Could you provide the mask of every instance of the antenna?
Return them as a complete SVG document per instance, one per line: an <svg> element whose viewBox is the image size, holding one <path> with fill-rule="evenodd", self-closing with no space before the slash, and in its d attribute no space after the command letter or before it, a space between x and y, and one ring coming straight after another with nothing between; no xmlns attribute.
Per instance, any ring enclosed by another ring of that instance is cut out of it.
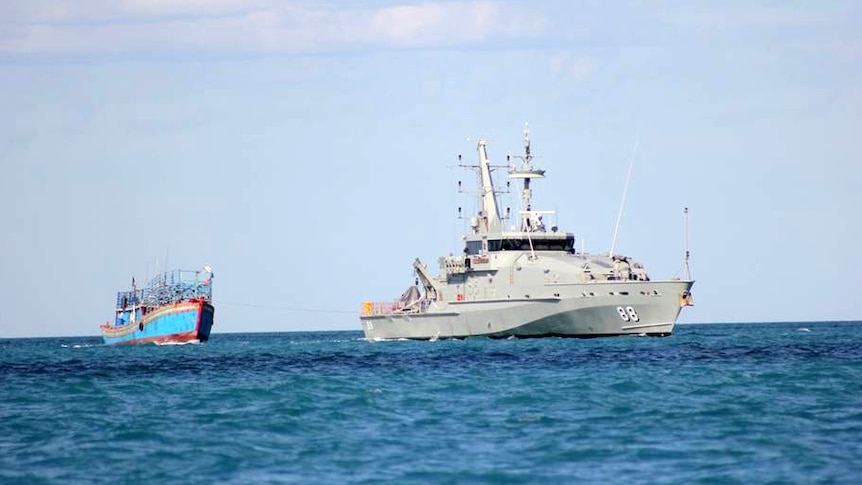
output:
<svg viewBox="0 0 862 485"><path fill-rule="evenodd" d="M684 267L686 280L691 280L691 277L689 263L690 254L689 247L689 211L688 207L684 207L684 226L685 230L684 239Z"/></svg>
<svg viewBox="0 0 862 485"><path fill-rule="evenodd" d="M629 165L619 210L616 222L612 243L609 254L609 256L613 256L614 254L617 238L627 192L632 172L633 165L639 142L639 129L638 131L632 152Z"/></svg>

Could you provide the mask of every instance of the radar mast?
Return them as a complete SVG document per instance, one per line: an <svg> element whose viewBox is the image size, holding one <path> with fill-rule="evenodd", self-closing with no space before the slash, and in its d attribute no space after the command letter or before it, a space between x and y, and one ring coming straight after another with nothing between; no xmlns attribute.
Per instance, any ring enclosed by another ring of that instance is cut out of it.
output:
<svg viewBox="0 0 862 485"><path fill-rule="evenodd" d="M519 169L511 165L509 171L509 179L523 179L523 188L521 194L521 209L520 213L521 217L520 231L525 232L530 232L540 230L544 230L544 226L542 222L542 214L549 213L548 211L533 211L531 199L532 195L531 182L532 179L544 178L545 170L539 169L532 166L533 155L531 154L530 143L530 134L528 124L525 124L524 133L524 156L514 156L522 161L522 165Z"/></svg>

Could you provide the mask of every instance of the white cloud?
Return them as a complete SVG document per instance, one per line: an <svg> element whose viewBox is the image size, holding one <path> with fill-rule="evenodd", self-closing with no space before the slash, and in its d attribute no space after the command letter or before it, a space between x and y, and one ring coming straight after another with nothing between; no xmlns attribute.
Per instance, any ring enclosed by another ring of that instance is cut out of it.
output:
<svg viewBox="0 0 862 485"><path fill-rule="evenodd" d="M0 24L7 23L27 24L32 23L59 23L92 22L102 23L116 21L154 20L159 18L183 16L214 16L246 13L256 9L265 8L274 2L270 0L76 0L44 0L42 1L8 2L0 5Z"/></svg>
<svg viewBox="0 0 862 485"><path fill-rule="evenodd" d="M251 10L267 7L271 2L260 0L122 0L121 5L122 10L131 14L146 16L204 15L220 15L247 12Z"/></svg>
<svg viewBox="0 0 862 485"><path fill-rule="evenodd" d="M544 21L541 16L490 1L447 2L377 8L340 10L324 7L286 6L272 0L125 0L118 4L101 0L96 0L85 7L62 1L48 2L26 8L0 8L0 15L6 14L0 26L4 31L0 38L0 54L12 55L81 54L117 53L121 54L205 52L287 52L310 53L360 48L404 48L473 45L502 40L540 35Z"/></svg>
<svg viewBox="0 0 862 485"><path fill-rule="evenodd" d="M597 68L597 63L595 59L588 57L578 56L570 52L563 52L552 55L550 59L550 68L552 73L576 80L582 80L588 78L593 75Z"/></svg>
<svg viewBox="0 0 862 485"><path fill-rule="evenodd" d="M401 6L382 9L374 13L370 20L369 41L409 46L433 45L443 43L479 42L488 39L498 33L502 36L510 35L515 18L506 18L505 12L495 4L486 1L471 3L429 4L414 6ZM495 27L501 30L495 31Z"/></svg>
<svg viewBox="0 0 862 485"><path fill-rule="evenodd" d="M727 5L719 4L718 8L706 8L702 5L659 12L658 17L677 28L694 32L709 33L743 29L764 30L801 27L826 24L829 18L824 9L814 4L809 9L778 4L773 7L742 3Z"/></svg>

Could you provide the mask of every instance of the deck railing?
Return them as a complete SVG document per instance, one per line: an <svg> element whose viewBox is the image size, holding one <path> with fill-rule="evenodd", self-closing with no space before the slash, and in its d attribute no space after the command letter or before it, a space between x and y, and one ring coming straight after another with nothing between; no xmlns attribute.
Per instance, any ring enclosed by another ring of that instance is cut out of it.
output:
<svg viewBox="0 0 862 485"><path fill-rule="evenodd" d="M129 291L120 291L117 295L117 308L122 309L134 307L139 305L150 306L158 306L186 301L195 298L202 298L207 301L211 301L212 293L212 274L205 271L174 270L154 276L148 283L147 287L139 289L135 288Z"/></svg>
<svg viewBox="0 0 862 485"><path fill-rule="evenodd" d="M398 301L373 302L369 301L364 302L360 310L361 316L373 316L397 314L406 314L421 313L427 310L429 302L423 300L415 303L409 306L405 306L402 302Z"/></svg>

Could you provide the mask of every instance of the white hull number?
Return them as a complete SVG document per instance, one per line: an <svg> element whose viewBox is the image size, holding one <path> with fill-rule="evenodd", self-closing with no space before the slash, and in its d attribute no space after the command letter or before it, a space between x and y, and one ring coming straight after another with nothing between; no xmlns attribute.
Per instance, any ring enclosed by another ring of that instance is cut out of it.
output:
<svg viewBox="0 0 862 485"><path fill-rule="evenodd" d="M625 322L638 322L640 319L636 311L631 305L627 307L617 307L616 309L621 319Z"/></svg>

